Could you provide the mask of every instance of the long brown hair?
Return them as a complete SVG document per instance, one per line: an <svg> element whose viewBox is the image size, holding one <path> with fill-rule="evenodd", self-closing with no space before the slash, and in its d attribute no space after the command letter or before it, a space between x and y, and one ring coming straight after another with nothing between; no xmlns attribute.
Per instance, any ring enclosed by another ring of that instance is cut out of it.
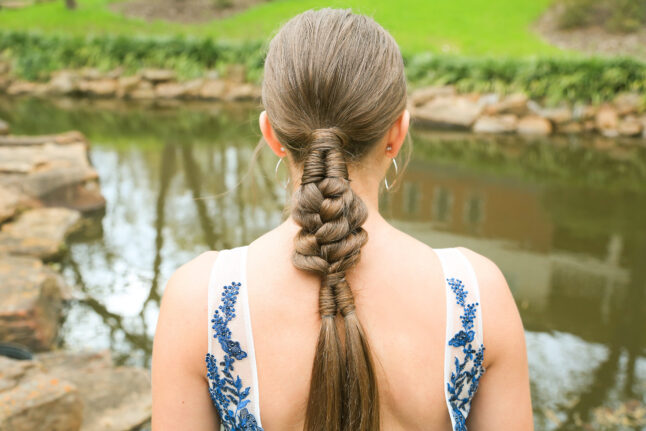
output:
<svg viewBox="0 0 646 431"><path fill-rule="evenodd" d="M292 199L291 217L302 227L294 240L293 263L297 268L320 275L319 306L321 325L313 367L304 428L309 431L373 431L379 429L379 398L374 366L367 338L355 313L353 294L345 273L358 262L361 248L369 238L362 226L367 216L366 206L350 186L348 164L357 163L383 137L406 107L406 83L402 56L393 37L371 18L353 13L350 9L324 9L303 12L287 22L271 41L266 59L262 91L262 102L276 136L288 151L294 163L302 166L302 177ZM340 314L343 319L345 333L342 344L335 318Z"/></svg>

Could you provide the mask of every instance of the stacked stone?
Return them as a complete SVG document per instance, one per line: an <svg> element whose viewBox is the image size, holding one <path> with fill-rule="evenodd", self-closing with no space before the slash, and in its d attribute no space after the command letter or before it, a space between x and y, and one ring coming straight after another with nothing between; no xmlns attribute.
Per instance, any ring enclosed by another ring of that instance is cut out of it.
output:
<svg viewBox="0 0 646 431"><path fill-rule="evenodd" d="M131 367L114 367L108 352L80 352L50 351L56 342L64 302L74 298L74 293L55 269L48 263L59 259L65 250L65 240L82 226L82 212L104 208L105 201L99 190L97 173L90 164L87 155L88 143L78 131L63 134L40 136L0 136L0 344L0 414L0 428L15 431L50 430L130 430L146 422L150 416L150 379L148 370ZM11 359L5 355L13 349L13 353L40 352L31 360ZM9 126L0 120L0 134L4 127L8 133Z"/></svg>
<svg viewBox="0 0 646 431"><path fill-rule="evenodd" d="M246 69L240 65L230 65L224 78L216 71L207 72L204 77L185 81L180 81L174 71L163 69L144 69L133 75L126 75L120 68L104 73L92 68L76 70L62 70L53 72L48 82L32 82L13 78L8 67L0 67L0 92L4 91L7 95L57 95L84 96L102 98L118 98L136 100L175 99L187 99L233 101L260 100L260 90L258 86L246 82Z"/></svg>
<svg viewBox="0 0 646 431"><path fill-rule="evenodd" d="M606 137L640 137L646 139L646 116L644 112L644 99L641 95L631 93L618 95L612 103L607 103L600 106L584 105L567 106L563 105L549 108L543 107L523 94L519 93L505 96L478 93L458 94L454 86L428 87L415 90L411 95L409 108L416 123L429 128L438 128L461 129L477 133L535 135L598 133Z"/></svg>

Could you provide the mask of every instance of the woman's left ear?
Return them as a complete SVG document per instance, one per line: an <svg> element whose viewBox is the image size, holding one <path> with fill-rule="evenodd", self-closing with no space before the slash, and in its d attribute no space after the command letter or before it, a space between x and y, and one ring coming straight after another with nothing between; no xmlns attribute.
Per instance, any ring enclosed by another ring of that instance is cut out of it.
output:
<svg viewBox="0 0 646 431"><path fill-rule="evenodd" d="M410 119L410 113L406 108L392 126L389 132L389 138L386 147L386 155L391 158L396 157L402 146L409 129Z"/></svg>
<svg viewBox="0 0 646 431"><path fill-rule="evenodd" d="M275 135L268 118L266 111L261 111L259 118L259 124L263 137L268 145L277 156L282 158L286 156L286 151L282 145L278 140Z"/></svg>

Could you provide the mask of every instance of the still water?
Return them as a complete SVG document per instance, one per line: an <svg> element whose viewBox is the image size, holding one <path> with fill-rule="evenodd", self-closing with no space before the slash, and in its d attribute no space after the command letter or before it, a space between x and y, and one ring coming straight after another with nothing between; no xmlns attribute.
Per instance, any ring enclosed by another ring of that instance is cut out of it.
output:
<svg viewBox="0 0 646 431"><path fill-rule="evenodd" d="M453 133L433 133L412 129L413 154L399 191L383 195L382 213L396 226L434 247L466 246L490 258L501 268L515 297L525 325L537 430L646 430L644 422L630 420L644 413L646 398L646 146L636 141L619 145L592 137L536 140L513 137L487 139ZM274 175L275 157L263 150L250 171L250 160L258 140L257 121L258 106L209 104L129 105L103 101L0 99L0 117L11 123L14 133L38 134L78 129L91 141L90 157L98 172L107 205L105 212L93 215L86 230L73 238L61 269L68 281L86 296L70 304L61 335L60 345L75 348L110 348L118 362L149 366L158 308L166 280L177 267L205 250L228 248L245 244L280 223L287 195Z"/></svg>

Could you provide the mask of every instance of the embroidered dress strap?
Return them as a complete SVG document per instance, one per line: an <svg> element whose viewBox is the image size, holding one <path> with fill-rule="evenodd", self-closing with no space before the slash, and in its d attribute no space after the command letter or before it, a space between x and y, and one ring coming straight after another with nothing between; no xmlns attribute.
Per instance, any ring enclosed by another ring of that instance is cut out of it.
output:
<svg viewBox="0 0 646 431"><path fill-rule="evenodd" d="M258 394L258 382L249 310L246 271L247 246L220 251L211 272L208 288L209 337L206 358L207 376L209 383L209 393L221 419L221 429L226 431L249 430L261 430Z"/></svg>
<svg viewBox="0 0 646 431"><path fill-rule="evenodd" d="M480 305L479 288L475 272L468 258L457 248L434 249L442 264L446 290L446 330L444 372L445 396L454 431L466 431L466 420L470 410L472 399L477 389L480 378L484 372L483 361L484 349L482 327L482 311Z"/></svg>

